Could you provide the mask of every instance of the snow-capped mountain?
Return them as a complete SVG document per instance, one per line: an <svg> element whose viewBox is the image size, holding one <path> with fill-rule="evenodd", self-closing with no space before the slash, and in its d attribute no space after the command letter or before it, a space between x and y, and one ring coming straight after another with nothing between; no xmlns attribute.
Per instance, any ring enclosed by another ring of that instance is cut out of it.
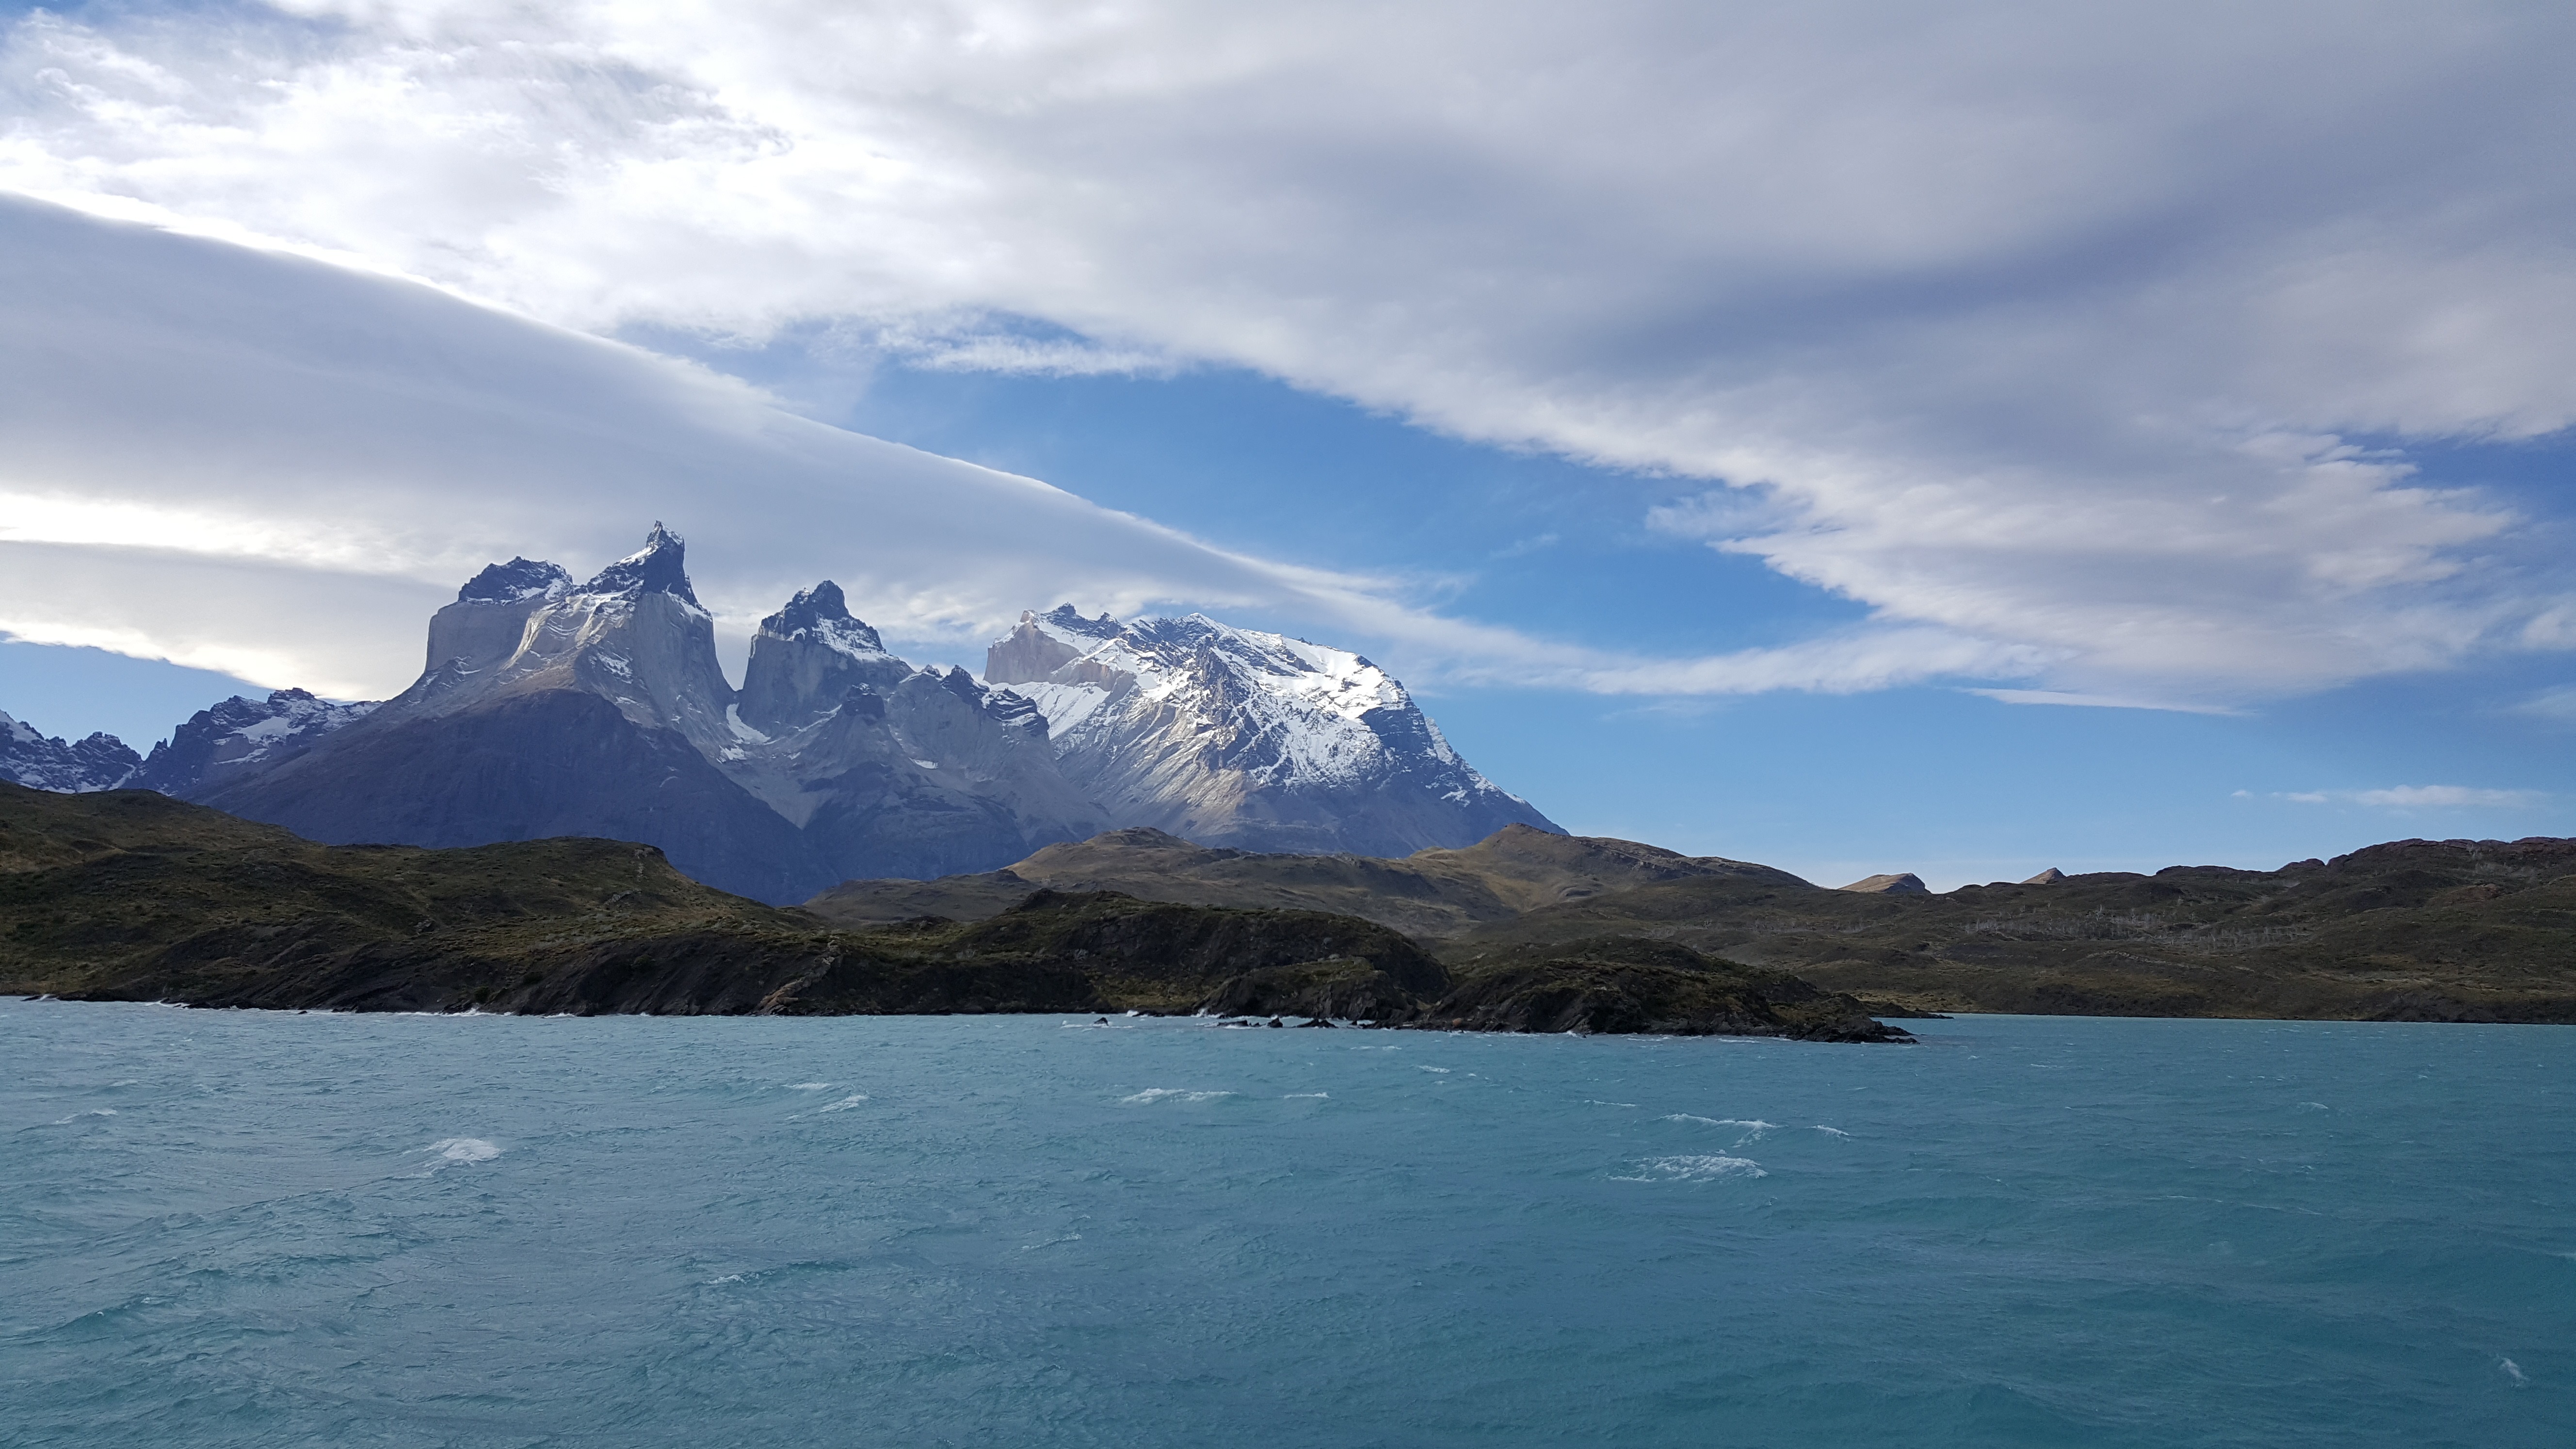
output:
<svg viewBox="0 0 2576 1449"><path fill-rule="evenodd" d="M1099 809L1066 781L1054 757L1042 713L1017 694L988 688L961 669L918 668L884 651L878 633L850 615L840 588L826 580L764 620L752 641L744 685L728 722L734 738L718 752L721 767L796 826L841 879L973 872L1016 861L1045 843L1086 837L1106 827Z"/></svg>
<svg viewBox="0 0 2576 1449"><path fill-rule="evenodd" d="M97 732L76 743L48 736L0 711L0 780L47 791L78 793L116 788L128 784L144 761L115 736Z"/></svg>
<svg viewBox="0 0 2576 1449"><path fill-rule="evenodd" d="M175 728L169 740L156 744L128 784L182 797L216 788L229 779L271 768L307 750L325 736L374 712L376 704L334 704L299 688L272 692L264 701L235 696L205 710Z"/></svg>
<svg viewBox="0 0 2576 1449"><path fill-rule="evenodd" d="M451 846L583 834L653 844L698 880L767 901L799 902L842 880L995 870L1049 845L1133 825L1248 849L1393 855L1475 842L1510 823L1555 827L1464 763L1396 681L1358 655L1204 619L1083 619L1069 607L1031 616L989 651L986 675L916 666L890 653L829 580L797 594L754 634L742 688L729 685L685 568L685 542L656 523L643 548L581 582L555 563L519 558L485 568L429 620L426 668L410 688L382 703L334 704L297 689L225 701L193 716L145 761L108 735L67 746L0 715L0 777L59 791L142 785L325 841Z"/></svg>
<svg viewBox="0 0 2576 1449"><path fill-rule="evenodd" d="M579 583L557 564L520 558L484 569L430 620L426 670L407 691L378 705L352 706L330 734L261 765L252 757L270 723L230 717L253 705L237 700L192 719L180 737L218 736L235 766L171 792L320 840L456 845L579 833L653 843L699 880L769 901L795 902L845 878L981 871L1102 828L1101 813L1062 777L1037 709L958 670L920 669L890 654L827 580L762 622L741 692L727 682L716 656L711 615L698 603L685 570L685 542L657 524L642 549Z"/></svg>
<svg viewBox="0 0 2576 1449"><path fill-rule="evenodd" d="M1044 614L1024 613L1017 629L988 649L986 680L1025 695L1045 714L1063 771L1122 827L1151 826L1200 843L1269 851L1401 856L1424 847L1465 847L1514 822L1553 831L1557 828L1525 801L1496 787L1461 758L1398 682L1361 655L1277 634L1234 628L1195 613L1182 618L1085 618L1067 604Z"/></svg>

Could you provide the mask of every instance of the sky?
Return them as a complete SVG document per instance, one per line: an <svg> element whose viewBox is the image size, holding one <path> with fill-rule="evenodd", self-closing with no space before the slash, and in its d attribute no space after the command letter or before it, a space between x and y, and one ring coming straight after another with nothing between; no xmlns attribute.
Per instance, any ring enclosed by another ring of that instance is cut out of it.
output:
<svg viewBox="0 0 2576 1449"><path fill-rule="evenodd" d="M1308 5L295 3L0 7L0 707L54 734L109 729L142 746L221 693L291 685L377 698L413 677L426 615L483 563L525 553L587 572L667 520L731 649L792 590L828 575L911 658L970 664L1021 608L1188 610L1363 650L1404 679L1471 761L1570 829L1780 865L1823 883L1912 869L1939 887L2064 870L2274 864L2390 838L2576 834L2576 571L2569 546L2576 385L2576 175L2564 163L2576 14L2526 5Z"/></svg>

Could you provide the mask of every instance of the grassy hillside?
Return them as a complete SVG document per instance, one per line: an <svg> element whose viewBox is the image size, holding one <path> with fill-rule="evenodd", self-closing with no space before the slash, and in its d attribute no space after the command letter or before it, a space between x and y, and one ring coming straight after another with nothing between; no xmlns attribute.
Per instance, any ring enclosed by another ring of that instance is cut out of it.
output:
<svg viewBox="0 0 2576 1449"><path fill-rule="evenodd" d="M100 1000L165 1000L195 1005L372 1010L818 1014L1211 1009L1338 1016L1494 1030L1727 1030L1855 1040L1891 1039L1852 1000L1715 961L1687 965L1709 981L1653 995L1643 1015L1614 990L1540 1010L1515 1008L1517 996L1554 989L1548 960L1514 958L1523 975L1502 989L1473 972L1464 980L1407 936L1376 923L1331 912L1170 904L1109 892L1017 891L1011 908L971 922L925 917L850 931L803 910L772 908L691 882L652 848L603 840L561 839L453 850L323 845L144 791L65 796L0 785L0 991Z"/></svg>
<svg viewBox="0 0 2576 1449"><path fill-rule="evenodd" d="M1087 841L1049 846L1004 871L927 881L849 881L808 901L807 908L840 924L858 926L930 913L971 920L999 913L1041 886L1070 891L1112 890L1145 899L1197 905L1314 910L1359 916L1421 939L1439 939L1547 906L1655 883L1691 880L1753 880L1803 888L1807 883L1770 868L1679 854L1630 842L1561 836L1515 824L1470 848L1422 851L1403 859L1265 854L1207 848L1152 829L1115 830Z"/></svg>
<svg viewBox="0 0 2576 1449"><path fill-rule="evenodd" d="M1556 905L1471 929L1441 946L1454 966L1533 944L1618 934L1666 940L1801 976L1827 986L1918 1009L2094 1014L2576 1022L2576 841L2537 839L2517 842L2401 841L2266 873L2205 866L2069 877L2053 884L1968 887L1942 895L1861 894L1733 880L1682 880Z"/></svg>
<svg viewBox="0 0 2576 1449"><path fill-rule="evenodd" d="M1263 855L1205 849L1154 831L1122 831L1041 851L1007 871L928 882L848 882L809 904L816 913L850 925L926 911L968 919L1002 911L1036 888L1107 889L1178 903L1319 909L1363 917L1414 936L1463 976L1494 971L1524 949L1614 938L1669 943L1879 1001L1897 1010L2576 1022L2576 840L2397 842L2265 873L2204 866L2069 877L2050 884L1976 886L1940 895L1827 890L1774 869L1612 840L1555 836L1516 827L1468 849L1425 851L1401 860Z"/></svg>

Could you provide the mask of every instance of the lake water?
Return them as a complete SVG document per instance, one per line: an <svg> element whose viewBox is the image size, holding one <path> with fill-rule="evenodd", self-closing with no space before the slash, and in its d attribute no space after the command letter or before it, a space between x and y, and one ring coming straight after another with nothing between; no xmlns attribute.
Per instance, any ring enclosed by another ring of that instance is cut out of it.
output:
<svg viewBox="0 0 2576 1449"><path fill-rule="evenodd" d="M1919 1047L1226 1028L1124 1018L550 1019L305 1015L0 1002L0 1443L11 1445L1631 1445L2542 1446L2576 1444L2576 1028L1977 1018L1919 1023Z"/></svg>

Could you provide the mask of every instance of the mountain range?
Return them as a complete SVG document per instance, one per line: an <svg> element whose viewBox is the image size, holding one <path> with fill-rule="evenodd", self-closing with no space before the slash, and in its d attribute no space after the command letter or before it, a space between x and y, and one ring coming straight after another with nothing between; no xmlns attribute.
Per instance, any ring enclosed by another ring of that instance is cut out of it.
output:
<svg viewBox="0 0 2576 1449"><path fill-rule="evenodd" d="M333 703L298 689L223 701L181 724L145 758L106 734L69 744L0 715L0 779L51 791L147 788L326 842L459 846L584 835L653 844L696 880L771 904L797 903L844 879L933 877L998 869L1043 847L1132 826L1167 830L1207 845L1262 851L1386 854L1469 845L1508 825L1557 827L1467 765L1397 681L1360 655L1204 618L1086 619L1069 605L1029 613L989 650L985 676L916 666L890 653L830 580L798 593L757 628L740 689L728 682L685 566L685 541L656 523L642 548L582 582L554 563L519 558L487 567L430 619L425 665L415 684L385 702Z"/></svg>

